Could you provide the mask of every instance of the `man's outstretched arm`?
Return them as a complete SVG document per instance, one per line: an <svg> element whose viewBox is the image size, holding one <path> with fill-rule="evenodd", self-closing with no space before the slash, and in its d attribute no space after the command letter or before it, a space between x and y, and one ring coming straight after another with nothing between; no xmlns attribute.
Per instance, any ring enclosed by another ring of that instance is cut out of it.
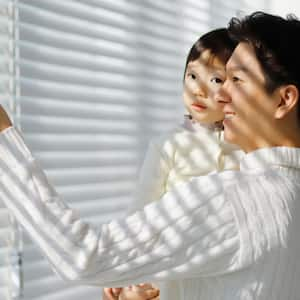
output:
<svg viewBox="0 0 300 300"><path fill-rule="evenodd" d="M93 284L105 286L123 286L136 283L168 279L174 279L229 272L238 267L240 245L238 231L232 207L224 192L222 181L217 175L199 178L178 186L173 192L168 192L161 200L151 204L125 219L113 221L98 228L94 228L80 219L58 196L24 142L20 134L12 127L6 127L0 134L0 196L14 215L39 246L57 272L67 280L77 281L82 284Z"/></svg>

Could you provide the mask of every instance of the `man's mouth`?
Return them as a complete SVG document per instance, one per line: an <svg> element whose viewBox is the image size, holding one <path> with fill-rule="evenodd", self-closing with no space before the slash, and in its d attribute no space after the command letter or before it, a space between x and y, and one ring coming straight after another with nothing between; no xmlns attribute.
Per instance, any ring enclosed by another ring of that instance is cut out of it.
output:
<svg viewBox="0 0 300 300"><path fill-rule="evenodd" d="M225 112L224 119L228 120L232 119L235 115L235 113L233 112Z"/></svg>

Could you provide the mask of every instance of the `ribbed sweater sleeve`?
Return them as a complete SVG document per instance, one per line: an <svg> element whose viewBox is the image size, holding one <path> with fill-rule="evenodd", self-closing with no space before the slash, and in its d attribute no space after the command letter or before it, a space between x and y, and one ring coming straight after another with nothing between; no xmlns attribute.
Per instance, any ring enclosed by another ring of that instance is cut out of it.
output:
<svg viewBox="0 0 300 300"><path fill-rule="evenodd" d="M129 217L94 228L78 217L75 212L60 199L17 131L12 126L0 134L0 196L17 219L23 226L48 259L55 270L65 279L84 284L93 284L105 286L123 286L130 283L213 275L230 272L239 267L240 243L238 230L232 207L224 192L224 186L218 175L197 178L188 182L169 192L159 201L152 203Z"/></svg>

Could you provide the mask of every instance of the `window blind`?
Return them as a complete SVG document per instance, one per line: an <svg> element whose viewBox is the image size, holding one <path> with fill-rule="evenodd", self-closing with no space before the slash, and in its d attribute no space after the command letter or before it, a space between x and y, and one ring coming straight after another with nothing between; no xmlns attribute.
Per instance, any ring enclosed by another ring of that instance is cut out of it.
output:
<svg viewBox="0 0 300 300"><path fill-rule="evenodd" d="M20 92L15 101L15 120L21 129L27 142L61 196L88 221L98 225L120 216L129 204L135 185L138 170L148 143L151 138L168 130L181 120L183 112L181 101L182 79L186 53L194 41L202 34L212 28L226 25L230 17L245 7L240 0L230 4L220 1L190 0L64 0L13 0L18 16L16 24L19 33L15 39L18 55L15 60L16 69L20 69L19 85ZM101 298L100 288L76 287L63 283L50 269L48 264L28 237L24 235L23 265L24 283L23 300L78 300L84 297L92 300Z"/></svg>
<svg viewBox="0 0 300 300"><path fill-rule="evenodd" d="M31 1L18 0L20 37L19 41L20 57L19 61L21 94L20 101L20 125L27 142L61 196L87 220L93 223L98 224L120 216L128 206L135 185L138 167L149 138L154 134L170 129L182 108L179 98L181 87L181 72L183 63L184 49L177 46L182 44L181 30L175 8L170 9L165 5L152 5L150 1L99 1L94 3L87 1ZM101 288L74 287L64 283L51 271L48 264L26 235L24 241L24 299L29 300L90 299L101 299Z"/></svg>
<svg viewBox="0 0 300 300"><path fill-rule="evenodd" d="M19 92L18 85L18 73L16 61L17 53L16 42L17 29L15 25L16 21L16 13L14 1L2 0L0 2L0 102L10 115L13 120L16 114L16 98ZM22 241L19 228L0 199L0 299L18 299L20 295L22 281L20 264L21 260L20 254Z"/></svg>

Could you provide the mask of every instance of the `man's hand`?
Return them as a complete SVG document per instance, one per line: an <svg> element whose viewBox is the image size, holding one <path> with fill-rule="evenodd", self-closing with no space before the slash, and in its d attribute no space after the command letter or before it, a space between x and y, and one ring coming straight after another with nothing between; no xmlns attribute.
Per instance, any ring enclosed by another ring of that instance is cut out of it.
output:
<svg viewBox="0 0 300 300"><path fill-rule="evenodd" d="M0 132L11 126L12 126L12 122L11 122L9 117L8 116L8 115L2 106L1 104L0 107Z"/></svg>

